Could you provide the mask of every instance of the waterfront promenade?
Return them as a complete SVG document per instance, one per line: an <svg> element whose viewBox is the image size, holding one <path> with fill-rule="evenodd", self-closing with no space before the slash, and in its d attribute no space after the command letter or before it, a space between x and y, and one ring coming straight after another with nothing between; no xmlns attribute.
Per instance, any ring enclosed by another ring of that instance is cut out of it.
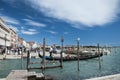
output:
<svg viewBox="0 0 120 80"><path fill-rule="evenodd" d="M5 59L3 58L8 59L21 59L21 55L16 55L12 54L10 55L0 55L0 60ZM38 53L31 52L31 57L38 58ZM23 57L27 57L27 53L25 53L24 52Z"/></svg>
<svg viewBox="0 0 120 80"><path fill-rule="evenodd" d="M85 80L120 80L120 74L113 74L115 75L111 75L100 77L88 79Z"/></svg>
<svg viewBox="0 0 120 80"><path fill-rule="evenodd" d="M97 78L85 79L85 80L120 80L120 74L108 75L108 76L103 76L103 77L96 77ZM11 74L7 78L2 78L0 80L9 80L8 78L9 78L9 77ZM11 80L11 79L10 79ZM22 80L23 80L23 79ZM25 80L26 80L26 79Z"/></svg>
<svg viewBox="0 0 120 80"><path fill-rule="evenodd" d="M16 55L12 54L10 55L6 55L6 58L5 55L0 55L0 60L5 58L6 59L21 59L21 55ZM39 58L38 53L36 52L32 52L31 51L30 56L34 58ZM45 52L45 56L49 56L50 55L49 52ZM24 53L23 56L25 59L27 57L27 53ZM54 57L56 57L60 56L60 54L55 54ZM40 54L43 55L43 52L41 50ZM67 54L62 55L65 56L67 56Z"/></svg>

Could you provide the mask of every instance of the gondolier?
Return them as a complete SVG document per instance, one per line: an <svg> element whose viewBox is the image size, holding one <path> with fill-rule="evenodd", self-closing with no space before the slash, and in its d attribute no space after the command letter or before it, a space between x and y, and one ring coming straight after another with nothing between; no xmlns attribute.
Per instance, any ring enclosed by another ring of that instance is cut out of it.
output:
<svg viewBox="0 0 120 80"><path fill-rule="evenodd" d="M54 48L50 47L50 57L52 57L53 49Z"/></svg>

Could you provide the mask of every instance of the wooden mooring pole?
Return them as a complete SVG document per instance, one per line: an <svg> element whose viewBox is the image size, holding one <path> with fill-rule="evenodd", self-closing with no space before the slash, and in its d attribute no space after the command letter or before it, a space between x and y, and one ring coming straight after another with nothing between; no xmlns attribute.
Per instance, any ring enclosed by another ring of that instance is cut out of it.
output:
<svg viewBox="0 0 120 80"><path fill-rule="evenodd" d="M61 37L61 52L60 57L61 55L60 63L60 67L63 68L63 45L64 39L65 38Z"/></svg>
<svg viewBox="0 0 120 80"><path fill-rule="evenodd" d="M23 69L23 52L21 47L21 69Z"/></svg>
<svg viewBox="0 0 120 80"><path fill-rule="evenodd" d="M43 42L43 60L42 71L43 75L44 74L45 68L45 46L46 42L44 37Z"/></svg>
<svg viewBox="0 0 120 80"><path fill-rule="evenodd" d="M79 53L79 44L80 38L78 38L77 41L77 50L78 62L77 60L78 71L80 71L79 66L79 56L80 58Z"/></svg>
<svg viewBox="0 0 120 80"><path fill-rule="evenodd" d="M99 61L99 70L101 70L101 63L100 54L101 56L99 44L98 42L97 47L98 45L98 49Z"/></svg>
<svg viewBox="0 0 120 80"><path fill-rule="evenodd" d="M30 62L30 51L28 49L27 54L27 69L29 72Z"/></svg>

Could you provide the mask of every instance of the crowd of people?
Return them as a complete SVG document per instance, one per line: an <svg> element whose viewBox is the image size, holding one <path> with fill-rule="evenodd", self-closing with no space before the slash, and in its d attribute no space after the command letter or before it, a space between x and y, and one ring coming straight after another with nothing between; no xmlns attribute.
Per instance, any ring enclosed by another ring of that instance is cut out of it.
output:
<svg viewBox="0 0 120 80"><path fill-rule="evenodd" d="M10 54L19 55L23 52L26 52L26 48L18 47L20 48L11 48L5 47L7 48L1 48L1 49L0 53L3 54L8 54L9 55Z"/></svg>

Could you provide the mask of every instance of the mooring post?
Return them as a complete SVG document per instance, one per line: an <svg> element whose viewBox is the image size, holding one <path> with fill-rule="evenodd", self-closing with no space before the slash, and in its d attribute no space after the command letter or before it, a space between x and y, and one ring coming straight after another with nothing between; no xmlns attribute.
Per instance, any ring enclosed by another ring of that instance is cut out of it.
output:
<svg viewBox="0 0 120 80"><path fill-rule="evenodd" d="M60 67L63 68L63 45L64 39L65 38L61 37L61 52L60 57L61 55L60 63Z"/></svg>
<svg viewBox="0 0 120 80"><path fill-rule="evenodd" d="M43 60L42 71L43 75L44 74L45 66L45 46L46 42L44 37L43 42Z"/></svg>
<svg viewBox="0 0 120 80"><path fill-rule="evenodd" d="M80 70L79 67L79 56L80 58L79 53L79 44L80 38L78 38L77 41L77 54L78 58L77 65L78 63L77 67L78 65L78 72Z"/></svg>
<svg viewBox="0 0 120 80"><path fill-rule="evenodd" d="M21 49L21 69L23 69L23 55L22 46Z"/></svg>
<svg viewBox="0 0 120 80"><path fill-rule="evenodd" d="M30 51L28 49L27 54L27 69L29 72L30 60Z"/></svg>
<svg viewBox="0 0 120 80"><path fill-rule="evenodd" d="M99 70L101 70L101 62L100 55L101 55L100 51L99 42L98 45L97 44L98 48L98 49L99 61Z"/></svg>

